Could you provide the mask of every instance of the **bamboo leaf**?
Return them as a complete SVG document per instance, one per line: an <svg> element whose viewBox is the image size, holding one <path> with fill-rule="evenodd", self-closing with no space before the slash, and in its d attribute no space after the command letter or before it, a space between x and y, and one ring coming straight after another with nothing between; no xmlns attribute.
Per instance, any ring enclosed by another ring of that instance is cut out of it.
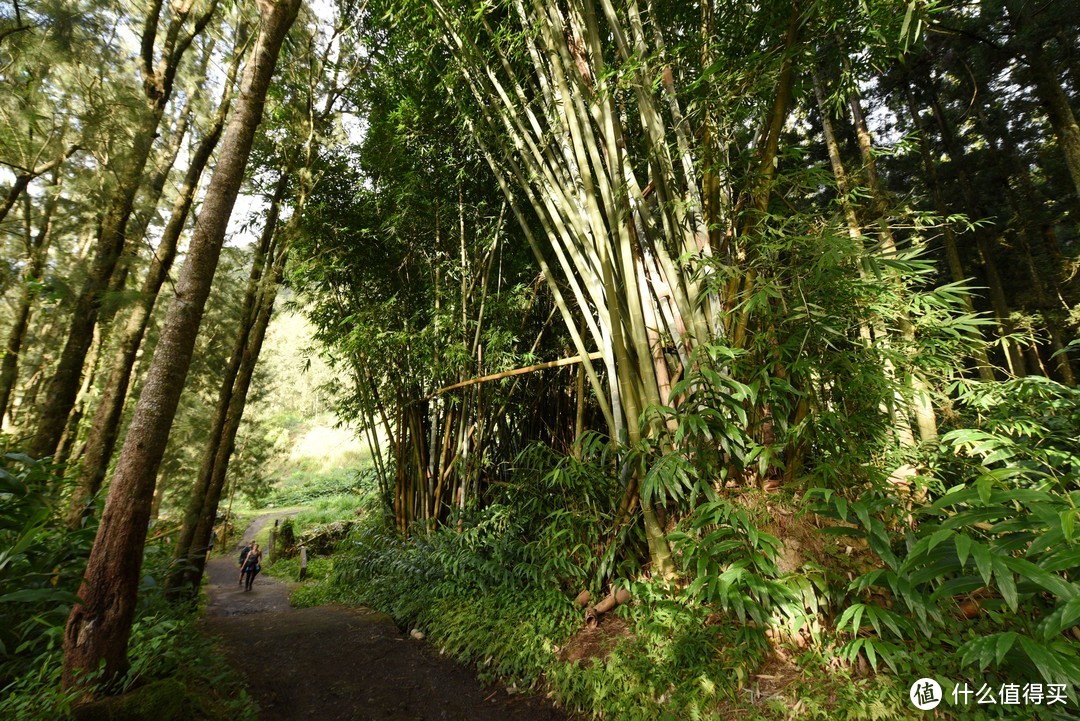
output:
<svg viewBox="0 0 1080 721"><path fill-rule="evenodd" d="M867 639L866 643L864 644L863 649L866 653L872 667L876 672L877 666L877 654L872 639Z"/></svg>
<svg viewBox="0 0 1080 721"><path fill-rule="evenodd" d="M985 585L989 586L991 578L993 566L989 549L984 545L973 541L971 548L971 554L975 561L976 565Z"/></svg>
<svg viewBox="0 0 1080 721"><path fill-rule="evenodd" d="M961 568L965 567L972 543L972 539L965 534L959 533L954 536L954 542L957 555Z"/></svg>
<svg viewBox="0 0 1080 721"><path fill-rule="evenodd" d="M1015 612L1018 607L1018 596L1015 582L1012 573L1006 564L1005 558L997 557L993 557L994 577L996 581L1003 598L1011 610Z"/></svg>
<svg viewBox="0 0 1080 721"><path fill-rule="evenodd" d="M1072 543L1074 539L1075 524L1075 520L1078 512L1077 509L1067 509L1060 512L1060 525L1063 536L1067 543Z"/></svg>
<svg viewBox="0 0 1080 721"><path fill-rule="evenodd" d="M994 561L999 561L1005 566L1019 574L1025 580L1031 582L1062 599L1071 599L1080 596L1080 586L1075 582L1070 582L1025 559L1009 557L998 558Z"/></svg>
<svg viewBox="0 0 1080 721"><path fill-rule="evenodd" d="M1006 632L997 635L994 645L994 650L996 662L999 665L1008 651L1014 644L1018 636L1016 632Z"/></svg>
<svg viewBox="0 0 1080 721"><path fill-rule="evenodd" d="M1062 680L1068 680L1068 673L1061 665L1057 658L1042 645L1033 639L1026 636L1019 636L1019 641L1022 648L1039 672L1045 681L1052 683Z"/></svg>
<svg viewBox="0 0 1080 721"><path fill-rule="evenodd" d="M1050 641L1067 629L1075 626L1080 619L1080 597L1074 597L1059 606L1045 618L1038 626L1039 637L1045 641Z"/></svg>

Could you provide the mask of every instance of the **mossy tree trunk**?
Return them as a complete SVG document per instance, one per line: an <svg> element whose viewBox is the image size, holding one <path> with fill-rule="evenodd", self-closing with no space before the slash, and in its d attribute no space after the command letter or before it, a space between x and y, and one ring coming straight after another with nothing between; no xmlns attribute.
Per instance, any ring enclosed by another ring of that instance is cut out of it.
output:
<svg viewBox="0 0 1080 721"><path fill-rule="evenodd" d="M161 335L117 465L80 592L64 631L63 686L73 687L104 664L104 681L112 681L125 671L127 651L156 477L188 370L205 305L217 265L228 222L241 185L257 127L262 118L264 102L282 44L297 15L301 0L283 0L275 3L260 3L261 25L259 36L245 70L238 102L223 138L221 152L194 230L187 257L176 284L176 295L167 313Z"/></svg>

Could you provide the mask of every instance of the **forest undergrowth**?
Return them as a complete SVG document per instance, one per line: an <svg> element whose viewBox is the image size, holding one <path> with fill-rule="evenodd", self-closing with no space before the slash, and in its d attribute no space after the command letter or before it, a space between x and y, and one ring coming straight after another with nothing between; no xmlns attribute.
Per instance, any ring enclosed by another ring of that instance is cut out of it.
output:
<svg viewBox="0 0 1080 721"><path fill-rule="evenodd" d="M470 510L437 529L416 526L403 538L374 487L323 504L359 522L331 556L312 555L307 582L293 596L300 606L344 601L388 612L404 630L418 628L443 651L476 667L481 676L549 694L568 709L598 718L641 719L873 719L922 717L907 698L912 682L928 675L943 684L942 718L1013 718L1020 707L1026 718L1068 718L1077 705L1079 592L1075 577L1080 558L1076 535L1080 393L1040 378L959 387L953 429L919 448L900 469L866 474L861 488L810 487L800 491L728 487L690 451L640 456L649 469L643 489L667 506L693 509L667 528L680 571L667 580L633 560L647 556L638 524L624 524L614 541L603 531L619 517L619 484L609 447L599 435L584 439L581 459L534 446L518 458L512 479L483 510ZM1044 693L1041 703L978 703L974 693L989 687L995 696L1037 683ZM626 601L590 624L577 594L587 590L595 603L621 588ZM680 421L685 449L709 421L686 414ZM274 573L296 578L299 563L294 557L277 562ZM307 521L297 519L295 533L302 536ZM326 512L311 521L327 523Z"/></svg>
<svg viewBox="0 0 1080 721"><path fill-rule="evenodd" d="M58 488L67 482L55 466L6 449L0 456L0 564L0 639L0 718L24 721L54 721L71 717L81 689L61 689L63 631L97 527L93 522L71 531L55 506ZM129 668L124 676L108 688L91 682L91 689L124 694L78 710L79 719L111 718L110 714L133 713L163 721L198 719L206 721L254 721L258 714L241 682L212 641L197 630L198 608L168 601L161 583L168 571L172 539L162 523L152 533L146 552L138 605L129 647Z"/></svg>
<svg viewBox="0 0 1080 721"><path fill-rule="evenodd" d="M96 513L73 531L64 515L73 480L60 464L35 460L18 451L15 440L0 437L0 589L0 707L0 718L51 721L71 717L81 692L61 690L63 632L98 526ZM93 713L121 713L124 707L146 718L246 721L258 716L241 680L226 662L221 652L196 626L200 604L178 603L164 589L178 528L175 517L167 515L151 523L129 652L129 669L122 679L108 687L91 682L91 688L105 696L120 694L96 711L93 706L78 710L78 718L94 718ZM229 554L247 519L266 507L296 506L299 524L336 521L349 514L359 488L355 474L342 469L366 463L366 457L349 432L333 428L326 414L298 417L280 414L275 420L276 435L266 438L273 462L267 465L264 480L246 478L234 503L223 509L217 528L220 552Z"/></svg>

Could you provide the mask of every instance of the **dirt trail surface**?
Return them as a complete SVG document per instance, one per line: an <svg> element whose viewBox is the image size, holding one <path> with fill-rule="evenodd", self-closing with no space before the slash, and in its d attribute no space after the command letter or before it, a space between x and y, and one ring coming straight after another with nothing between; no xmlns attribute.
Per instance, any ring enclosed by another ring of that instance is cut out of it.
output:
<svg viewBox="0 0 1080 721"><path fill-rule="evenodd" d="M289 607L287 584L261 573L248 593L238 583L237 552L208 562L209 596L205 625L209 632L220 637L229 658L247 678L249 690L260 706L262 721L444 721L561 721L570 718L542 699L510 694L502 687L483 687L470 670L442 656L422 642L401 634L388 616L365 609L333 605L300 609ZM274 516L262 516L246 531L244 539L249 539Z"/></svg>

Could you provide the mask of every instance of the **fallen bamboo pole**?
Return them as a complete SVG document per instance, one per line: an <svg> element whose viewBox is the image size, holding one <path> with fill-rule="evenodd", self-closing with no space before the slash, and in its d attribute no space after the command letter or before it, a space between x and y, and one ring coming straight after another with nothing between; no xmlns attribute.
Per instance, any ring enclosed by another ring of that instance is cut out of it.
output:
<svg viewBox="0 0 1080 721"><path fill-rule="evenodd" d="M582 363L582 355L570 357L485 376L471 379L441 388L426 396L423 400L428 400L448 391L481 383L550 368ZM603 357L601 352L597 351L587 355L590 360L596 360Z"/></svg>

